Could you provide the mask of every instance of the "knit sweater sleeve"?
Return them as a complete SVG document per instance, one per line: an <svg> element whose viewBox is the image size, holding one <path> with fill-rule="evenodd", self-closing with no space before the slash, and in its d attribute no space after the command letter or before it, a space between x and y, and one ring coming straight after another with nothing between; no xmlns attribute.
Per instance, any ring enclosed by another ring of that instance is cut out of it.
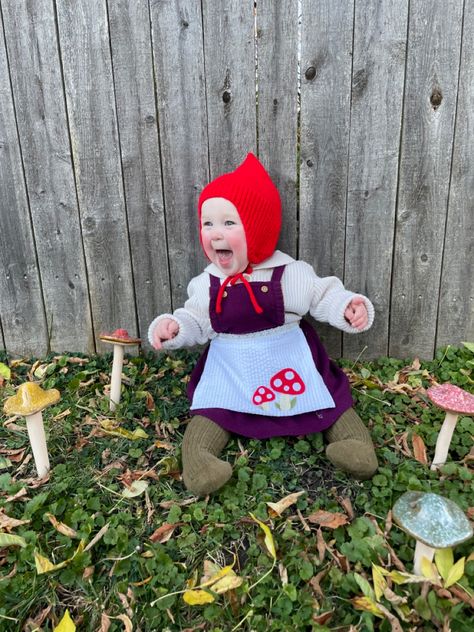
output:
<svg viewBox="0 0 474 632"><path fill-rule="evenodd" d="M167 318L175 321L178 325L179 329L177 334L173 339L164 341L162 344L164 349L176 349L184 347L190 347L197 344L204 344L216 335L211 325L209 314L209 276L206 272L192 279L187 287L188 298L183 307L176 310L171 314L162 314L155 318L150 325L148 331L149 344L153 344L153 333L155 328L160 321Z"/></svg>
<svg viewBox="0 0 474 632"><path fill-rule="evenodd" d="M361 294L357 294L345 289L341 281L336 277L318 277L310 265L300 260L291 265L293 279L291 284L301 288L304 293L308 292L308 298L301 298L302 315L308 312L318 321L327 322L333 326L347 333L358 333L368 330L372 325L374 318L374 308L370 300ZM368 324L364 329L359 330L351 326L349 322L344 318L344 313L348 305L355 297L361 297L364 301L368 315Z"/></svg>

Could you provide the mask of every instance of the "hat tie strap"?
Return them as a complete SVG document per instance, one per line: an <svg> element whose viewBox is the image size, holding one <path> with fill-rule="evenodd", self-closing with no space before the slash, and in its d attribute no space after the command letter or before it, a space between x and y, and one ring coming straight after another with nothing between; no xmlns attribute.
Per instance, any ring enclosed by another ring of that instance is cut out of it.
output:
<svg viewBox="0 0 474 632"><path fill-rule="evenodd" d="M222 301L225 289L229 284L233 286L240 280L245 286L255 312L259 314L263 313L263 310L258 303L250 284L242 272L226 278L221 285L219 289L216 301L216 313L220 314L222 311ZM246 272L251 272L252 270L249 265L245 271Z"/></svg>

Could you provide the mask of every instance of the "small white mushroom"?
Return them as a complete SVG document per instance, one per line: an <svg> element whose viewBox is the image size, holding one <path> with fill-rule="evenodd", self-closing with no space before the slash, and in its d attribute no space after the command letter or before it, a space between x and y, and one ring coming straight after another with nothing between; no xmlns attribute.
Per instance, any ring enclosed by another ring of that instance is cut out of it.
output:
<svg viewBox="0 0 474 632"><path fill-rule="evenodd" d="M130 337L126 329L117 329L110 334L100 334L99 339L106 343L113 344L113 361L111 378L110 397L110 410L113 412L120 401L121 391L121 379L124 354L124 347L128 347L140 344L141 340L137 338Z"/></svg>
<svg viewBox="0 0 474 632"><path fill-rule="evenodd" d="M458 505L452 501L437 494L425 492L406 492L398 499L393 508L392 513L395 523L399 525L401 529L416 539L416 544L414 556L414 574L422 576L422 559L426 558L431 562L437 549L451 548L471 538L473 531L469 521Z"/></svg>
<svg viewBox="0 0 474 632"><path fill-rule="evenodd" d="M32 382L28 382L21 385L15 395L7 399L4 404L4 412L8 415L20 415L25 417L28 434L37 472L39 478L43 478L50 469L50 465L43 422L42 415L42 411L48 406L58 402L60 398L60 392L56 389L44 390L37 384Z"/></svg>
<svg viewBox="0 0 474 632"><path fill-rule="evenodd" d="M473 395L454 385L448 383L437 386L433 386L427 390L427 394L430 400L439 408L447 412L437 439L434 458L431 466L431 470L436 470L446 462L447 457L451 441L457 422L459 415L474 416L474 395Z"/></svg>

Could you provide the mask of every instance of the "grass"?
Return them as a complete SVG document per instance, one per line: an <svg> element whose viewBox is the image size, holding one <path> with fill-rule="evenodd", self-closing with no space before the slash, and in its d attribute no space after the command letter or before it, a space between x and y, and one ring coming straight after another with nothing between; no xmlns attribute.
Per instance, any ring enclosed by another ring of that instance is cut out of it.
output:
<svg viewBox="0 0 474 632"><path fill-rule="evenodd" d="M471 541L454 549L454 562L463 558L453 584L434 576L412 583L395 571L411 573L414 542L391 521L390 507L407 490L433 491L455 500L472 519L474 512L472 435L474 423L470 417L460 418L446 465L437 473L428 468L443 415L428 402L424 391L430 384L450 381L472 392L474 359L471 347L440 349L434 361L423 363L386 358L363 363L342 362L352 384L357 411L370 427L381 467L371 481L357 482L332 467L326 459L321 435L256 441L234 437L223 454L234 466L234 478L219 492L204 500L191 497L180 481L180 445L186 423L188 404L185 394L189 373L197 357L196 353L131 357L125 362L122 400L115 414L109 414L107 395L111 357L54 355L38 360L0 359L12 372L0 378L2 402L25 380L37 380L45 388L58 388L63 398L44 414L52 469L47 480L37 481L23 420L0 417L0 535L20 536L21 543L0 547L0 632L54 630L67 609L79 630L206 631L373 630L467 630L473 618L474 566ZM194 585L192 597L210 601L199 606L186 603L182 591ZM268 506L300 491L279 514ZM195 588L225 566L221 585L214 576L201 590ZM446 575L441 559L426 574ZM59 568L40 573L44 558ZM321 511L329 512L323 527Z"/></svg>

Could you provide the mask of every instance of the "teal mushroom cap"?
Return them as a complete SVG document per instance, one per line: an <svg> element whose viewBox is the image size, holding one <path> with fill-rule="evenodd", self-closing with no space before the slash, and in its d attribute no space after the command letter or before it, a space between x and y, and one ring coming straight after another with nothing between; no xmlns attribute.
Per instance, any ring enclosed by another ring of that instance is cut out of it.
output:
<svg viewBox="0 0 474 632"><path fill-rule="evenodd" d="M473 529L467 517L458 505L452 501L437 494L426 492L413 491L404 493L396 502L392 511L393 519L405 532L433 549L442 549L452 547L470 539L473 535Z"/></svg>

